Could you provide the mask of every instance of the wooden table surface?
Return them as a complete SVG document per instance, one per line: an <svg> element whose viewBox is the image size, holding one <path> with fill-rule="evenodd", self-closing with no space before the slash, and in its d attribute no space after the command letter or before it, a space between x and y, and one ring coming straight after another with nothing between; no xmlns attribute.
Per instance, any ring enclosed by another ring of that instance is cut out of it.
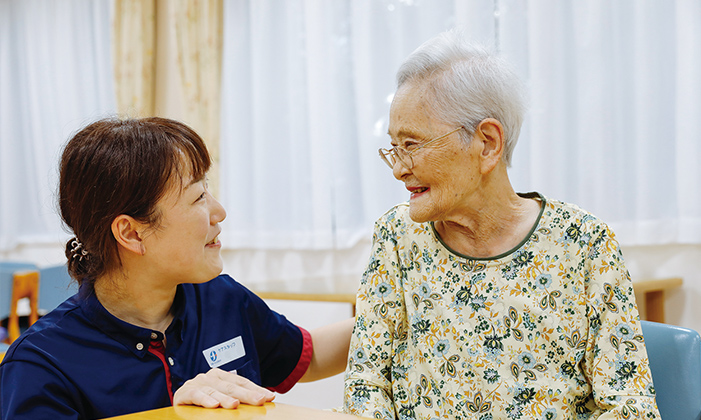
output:
<svg viewBox="0 0 701 420"><path fill-rule="evenodd" d="M262 406L253 406L242 404L236 409L225 409L221 408L213 409L191 406L175 406L110 418L114 420L233 420L341 420L360 419L351 415L278 403L267 403Z"/></svg>

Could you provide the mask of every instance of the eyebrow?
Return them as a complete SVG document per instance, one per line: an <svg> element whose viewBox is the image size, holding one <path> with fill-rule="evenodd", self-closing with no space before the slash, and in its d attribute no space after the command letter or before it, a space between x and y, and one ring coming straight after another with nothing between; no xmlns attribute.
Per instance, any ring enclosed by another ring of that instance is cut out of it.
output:
<svg viewBox="0 0 701 420"><path fill-rule="evenodd" d="M392 139L394 142L395 137L399 139L409 138L420 139L424 139L427 137L418 131L411 128L402 128L395 134L397 135L393 136L388 129L387 133Z"/></svg>
<svg viewBox="0 0 701 420"><path fill-rule="evenodd" d="M205 174L195 179L196 178L191 179L191 180L188 184L183 187L183 189L186 189L199 182L205 179L206 179L206 174Z"/></svg>

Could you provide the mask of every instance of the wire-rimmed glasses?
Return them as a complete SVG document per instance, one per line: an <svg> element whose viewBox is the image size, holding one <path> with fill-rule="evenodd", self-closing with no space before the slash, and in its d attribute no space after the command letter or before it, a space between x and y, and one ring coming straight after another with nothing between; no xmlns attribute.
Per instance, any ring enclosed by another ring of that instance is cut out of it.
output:
<svg viewBox="0 0 701 420"><path fill-rule="evenodd" d="M413 169L414 165L412 154L419 150L460 130L465 126L461 126L450 132L435 138L417 147L411 151L407 151L406 149L396 146L391 149L380 148L378 151L381 158L392 170L397 161L398 161L409 170Z"/></svg>

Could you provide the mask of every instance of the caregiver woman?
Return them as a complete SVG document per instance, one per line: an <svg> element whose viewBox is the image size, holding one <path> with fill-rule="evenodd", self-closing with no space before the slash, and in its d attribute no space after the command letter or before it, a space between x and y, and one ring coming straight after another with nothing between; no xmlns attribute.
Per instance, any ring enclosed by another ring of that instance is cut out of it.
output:
<svg viewBox="0 0 701 420"><path fill-rule="evenodd" d="M205 178L211 159L201 137L180 122L158 118L123 120L112 119L94 122L75 135L66 146L61 160L59 200L62 218L75 235L66 246L69 271L80 284L79 292L36 323L11 346L0 368L0 416L4 419L75 419L102 418L178 404L233 408L242 403L259 405L274 398L273 392L287 392L296 382L319 379L344 370L352 324L350 320L308 332L269 309L263 301L227 275L222 275L221 243L218 238L226 212L208 191Z"/></svg>

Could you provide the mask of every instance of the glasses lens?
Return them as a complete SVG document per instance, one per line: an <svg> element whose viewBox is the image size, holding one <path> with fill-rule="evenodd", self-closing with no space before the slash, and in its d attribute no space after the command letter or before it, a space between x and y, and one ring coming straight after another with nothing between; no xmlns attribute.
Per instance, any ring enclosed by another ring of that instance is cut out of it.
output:
<svg viewBox="0 0 701 420"><path fill-rule="evenodd" d="M395 147L391 150L383 149L379 149L379 154L382 160L392 169L394 169L394 165L399 161L403 165L409 169L413 168L413 162L411 156L405 150L400 148Z"/></svg>
<svg viewBox="0 0 701 420"><path fill-rule="evenodd" d="M380 150L379 148L379 155L384 162L391 168L393 168L394 164L396 161L393 151L381 148Z"/></svg>

